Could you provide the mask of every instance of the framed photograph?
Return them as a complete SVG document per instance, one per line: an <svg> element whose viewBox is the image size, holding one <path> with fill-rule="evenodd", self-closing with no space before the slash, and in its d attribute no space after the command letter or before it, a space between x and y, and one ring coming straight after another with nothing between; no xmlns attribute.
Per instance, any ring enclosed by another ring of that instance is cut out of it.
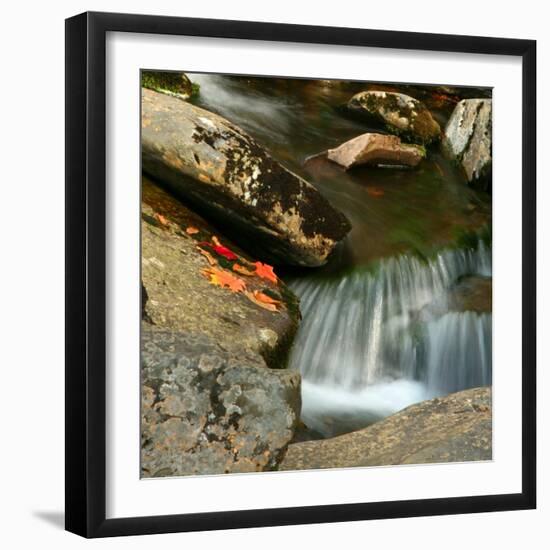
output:
<svg viewBox="0 0 550 550"><path fill-rule="evenodd" d="M66 529L85 537L97 537L526 509L535 508L535 347L536 42L528 40L87 12L66 20Z"/></svg>

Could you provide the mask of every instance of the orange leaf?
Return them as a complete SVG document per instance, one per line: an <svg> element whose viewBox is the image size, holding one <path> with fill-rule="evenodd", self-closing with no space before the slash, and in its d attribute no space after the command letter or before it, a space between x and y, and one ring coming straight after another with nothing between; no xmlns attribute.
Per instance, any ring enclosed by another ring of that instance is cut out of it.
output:
<svg viewBox="0 0 550 550"><path fill-rule="evenodd" d="M197 247L197 248L201 254L205 257L210 265L213 266L217 264L217 262L209 252L205 250L200 247Z"/></svg>
<svg viewBox="0 0 550 550"><path fill-rule="evenodd" d="M233 270L234 271L243 275L249 276L253 276L255 275L255 271L251 271L237 263L235 263L232 268Z"/></svg>
<svg viewBox="0 0 550 550"><path fill-rule="evenodd" d="M277 306L281 304L281 302L272 298L269 296L259 291L255 291L251 292L245 292L245 294L252 302L261 307L267 310L274 312L278 311Z"/></svg>
<svg viewBox="0 0 550 550"><path fill-rule="evenodd" d="M210 283L223 288L227 288L234 292L241 292L247 289L244 281L231 273L222 269L213 268L202 269L202 273L208 278Z"/></svg>
<svg viewBox="0 0 550 550"><path fill-rule="evenodd" d="M186 228L186 233L189 235L193 235L199 232L199 231L200 230L195 227L190 226Z"/></svg>
<svg viewBox="0 0 550 550"><path fill-rule="evenodd" d="M157 219L161 225L166 226L170 225L169 224L168 220L162 215L158 213L155 213L154 215L155 219Z"/></svg>
<svg viewBox="0 0 550 550"><path fill-rule="evenodd" d="M367 187L366 189L368 194L371 196L375 197L379 197L384 195L384 191L380 189L372 187Z"/></svg>
<svg viewBox="0 0 550 550"><path fill-rule="evenodd" d="M260 262L255 262L256 270L256 275L264 279L266 279L274 283L277 283L277 277L274 272L273 267L267 264Z"/></svg>

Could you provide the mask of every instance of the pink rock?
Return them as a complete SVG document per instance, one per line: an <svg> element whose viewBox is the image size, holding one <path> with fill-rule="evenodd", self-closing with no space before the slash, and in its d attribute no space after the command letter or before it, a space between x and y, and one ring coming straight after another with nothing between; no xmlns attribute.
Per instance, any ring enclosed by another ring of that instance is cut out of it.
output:
<svg viewBox="0 0 550 550"><path fill-rule="evenodd" d="M332 161L342 166L347 170L357 165L382 165L417 166L425 156L425 149L421 146L402 143L399 137L392 135L388 135L373 133L366 133L344 143L338 147L327 151L327 158Z"/></svg>

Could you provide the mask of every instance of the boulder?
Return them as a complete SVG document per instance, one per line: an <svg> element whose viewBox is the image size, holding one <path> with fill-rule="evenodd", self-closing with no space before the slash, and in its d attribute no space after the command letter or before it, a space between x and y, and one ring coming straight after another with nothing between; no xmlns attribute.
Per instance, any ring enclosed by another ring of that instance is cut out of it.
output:
<svg viewBox="0 0 550 550"><path fill-rule="evenodd" d="M373 133L366 133L344 143L338 147L327 151L327 158L332 161L342 166L347 170L353 167L361 165L379 165L416 166L426 155L425 149L421 146L402 143L400 138L396 136Z"/></svg>
<svg viewBox="0 0 550 550"><path fill-rule="evenodd" d="M283 470L292 470L411 464L451 462L466 462L492 459L492 406L491 389L487 387L470 389L410 406L402 411L361 430L330 439L304 442L291 444L279 468Z"/></svg>
<svg viewBox="0 0 550 550"><path fill-rule="evenodd" d="M160 93L164 93L185 100L189 99L195 92L196 88L185 73L173 71L147 71L143 70L141 74L141 85L145 88L153 90Z"/></svg>
<svg viewBox="0 0 550 550"><path fill-rule="evenodd" d="M492 159L492 99L468 99L458 102L449 120L445 129L442 143L445 153L462 167L468 182L489 191L491 187Z"/></svg>
<svg viewBox="0 0 550 550"><path fill-rule="evenodd" d="M297 372L267 369L258 355L244 353L232 354L206 336L190 332L178 333L144 324L142 332L141 375L141 474L144 478L201 474L216 474L270 470L276 468L293 436L300 414L300 378Z"/></svg>
<svg viewBox="0 0 550 550"><path fill-rule="evenodd" d="M204 334L235 354L248 352L260 355L270 367L283 368L300 319L298 299L275 274L271 279L241 274L234 269L251 273L256 271L255 262L230 241L220 235L202 218L191 211L169 194L146 178L142 178L142 218L141 222L142 252L143 317L156 325L176 331ZM207 270L212 268L220 271L227 276L239 278L247 288L237 291L211 283ZM269 296L277 302L275 311L263 307L253 300L255 291ZM224 256L215 252L214 241L221 245Z"/></svg>
<svg viewBox="0 0 550 550"><path fill-rule="evenodd" d="M142 93L142 166L144 171L167 186L204 215L212 218L258 257L285 264L304 266L318 266L324 264L333 250L349 231L351 227L344 215L333 208L323 196L311 185L279 164L244 131L224 118L172 97L143 88Z"/></svg>
<svg viewBox="0 0 550 550"><path fill-rule="evenodd" d="M142 181L142 287L142 340L141 344L142 380L142 476L151 477L267 470L275 468L293 437L300 413L300 375L283 369L300 319L298 300L269 266L255 261L171 195L144 177Z"/></svg>
<svg viewBox="0 0 550 550"><path fill-rule="evenodd" d="M383 125L388 132L398 135L407 140L424 145L428 145L438 140L441 132L440 126L423 103L407 95L401 93L385 91L364 91L353 96L346 105L350 111L356 113L369 120Z"/></svg>

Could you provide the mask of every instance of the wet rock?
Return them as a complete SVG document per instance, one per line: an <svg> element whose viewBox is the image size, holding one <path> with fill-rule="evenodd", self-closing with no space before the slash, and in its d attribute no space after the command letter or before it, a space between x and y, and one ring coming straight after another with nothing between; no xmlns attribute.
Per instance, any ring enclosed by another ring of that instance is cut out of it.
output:
<svg viewBox="0 0 550 550"><path fill-rule="evenodd" d="M448 298L448 306L451 311L463 312L464 311L473 311L477 313L492 313L492 277L474 276L465 276L450 290Z"/></svg>
<svg viewBox="0 0 550 550"><path fill-rule="evenodd" d="M358 165L378 165L417 166L426 154L425 149L421 146L402 143L400 138L396 136L373 133L366 133L344 143L338 147L327 151L327 158L332 161L344 167L346 170Z"/></svg>
<svg viewBox="0 0 550 550"><path fill-rule="evenodd" d="M347 105L349 110L358 114L367 119L383 125L391 133L396 134L407 140L424 145L428 145L439 139L441 130L439 125L423 103L405 94L386 91L365 91L352 96Z"/></svg>
<svg viewBox="0 0 550 550"><path fill-rule="evenodd" d="M206 336L191 332L179 333L144 324L142 334L141 374L142 402L141 414L142 452L141 457L142 477L155 477L261 471L275 469L282 458L293 435L300 413L300 378L297 372L267 369L258 355L245 353L233 354Z"/></svg>
<svg viewBox="0 0 550 550"><path fill-rule="evenodd" d="M242 243L258 257L286 264L305 266L316 266L324 264L338 242L342 240L350 229L350 224L343 214L334 209L314 187L286 169L272 158L245 132L224 118L174 98L142 89L142 165L145 172L162 182L204 214L232 229L231 235Z"/></svg>
<svg viewBox="0 0 550 550"><path fill-rule="evenodd" d="M145 88L153 90L160 93L164 93L185 100L189 99L194 93L194 89L193 84L185 73L173 71L142 71L141 76L141 85Z"/></svg>
<svg viewBox="0 0 550 550"><path fill-rule="evenodd" d="M440 317L450 312L460 313L469 311L480 314L492 312L492 277L473 275L468 275L460 278L447 292L440 295L421 309L418 315L419 321L428 321L436 317Z"/></svg>
<svg viewBox="0 0 550 550"><path fill-rule="evenodd" d="M142 303L144 318L161 327L169 328L177 332L191 332L203 334L234 353L250 352L261 356L270 367L283 368L300 319L298 300L281 280L272 281L255 276L241 275L233 270L235 264L243 265L249 272L255 269L252 260L230 241L218 235L209 224L151 181L144 177L142 181ZM211 284L202 271L211 267L220 268L242 279L248 293L261 292L280 302L277 311L269 311L250 300L243 292L236 292ZM238 259L230 260L215 253L208 244L199 247L199 243L211 243L214 237ZM212 260L217 261L215 266L209 265Z"/></svg>
<svg viewBox="0 0 550 550"><path fill-rule="evenodd" d="M485 190L490 190L491 186L492 158L492 99L468 99L458 102L446 126L442 143L445 153L462 167L469 182Z"/></svg>
<svg viewBox="0 0 550 550"><path fill-rule="evenodd" d="M361 430L330 439L291 444L280 466L280 470L290 470L371 466L488 460L492 459L492 406L491 389L487 387L467 390L410 406L402 411Z"/></svg>

